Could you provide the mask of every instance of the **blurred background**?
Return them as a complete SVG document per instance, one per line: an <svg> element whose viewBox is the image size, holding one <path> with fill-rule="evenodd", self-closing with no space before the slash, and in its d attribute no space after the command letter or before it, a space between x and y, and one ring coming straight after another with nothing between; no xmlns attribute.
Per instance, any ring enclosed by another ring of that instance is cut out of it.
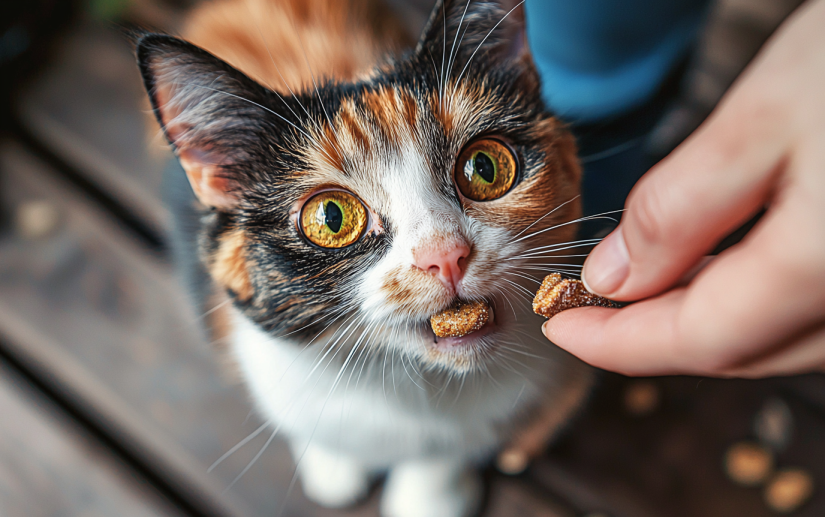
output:
<svg viewBox="0 0 825 517"><path fill-rule="evenodd" d="M123 27L146 26L174 33L195 0L8 0L0 3L0 499L0 516L293 516L377 516L376 493L363 505L347 512L326 511L306 501L293 480L293 465L285 445L276 440L244 471L266 443L267 433L251 440L210 472L208 467L261 425L242 387L224 373L174 275L168 251L169 216L161 201L162 172L171 155L162 140L146 130L147 111L138 72ZM489 468L486 516L596 517L825 515L825 377L814 375L756 381L674 378L632 379L605 373L591 401L554 446L524 473L511 477ZM757 50L801 0L717 0L698 45L659 124L645 137L651 157L666 153L702 121ZM416 34L422 27L433 1L391 0Z"/></svg>

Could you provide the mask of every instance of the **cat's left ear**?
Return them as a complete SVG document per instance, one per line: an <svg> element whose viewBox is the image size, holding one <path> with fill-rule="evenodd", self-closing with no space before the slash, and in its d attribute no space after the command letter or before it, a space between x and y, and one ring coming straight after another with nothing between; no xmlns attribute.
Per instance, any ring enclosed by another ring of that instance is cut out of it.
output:
<svg viewBox="0 0 825 517"><path fill-rule="evenodd" d="M439 61L444 60L442 75L454 77L459 76L468 63L479 64L517 63L523 62L532 67L531 59L521 59L530 56L526 41L523 2L516 0L439 0L435 5L416 48L416 52L429 62L433 59L438 69L441 65Z"/></svg>
<svg viewBox="0 0 825 517"><path fill-rule="evenodd" d="M228 209L236 206L246 185L251 180L247 165L255 149L259 148L264 137L275 138L283 131L273 107L267 107L267 90L230 65L200 48L174 37L160 34L148 34L140 37L136 43L138 62L155 115L180 162L198 199L207 206Z"/></svg>

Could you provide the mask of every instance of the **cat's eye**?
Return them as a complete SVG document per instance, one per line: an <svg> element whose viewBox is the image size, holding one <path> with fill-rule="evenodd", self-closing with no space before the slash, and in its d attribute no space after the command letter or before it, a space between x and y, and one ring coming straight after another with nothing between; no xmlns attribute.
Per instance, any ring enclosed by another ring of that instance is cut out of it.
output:
<svg viewBox="0 0 825 517"><path fill-rule="evenodd" d="M361 237L368 223L368 216L364 205L353 195L344 191L324 191L310 198L303 206L300 219L301 229L306 238L316 245L327 248L341 248L351 245Z"/></svg>
<svg viewBox="0 0 825 517"><path fill-rule="evenodd" d="M463 195L470 199L477 201L488 201L502 197L512 186L515 182L518 174L518 164L515 156L510 147L498 140L489 138L473 141L461 151L456 164L455 177L456 184Z"/></svg>

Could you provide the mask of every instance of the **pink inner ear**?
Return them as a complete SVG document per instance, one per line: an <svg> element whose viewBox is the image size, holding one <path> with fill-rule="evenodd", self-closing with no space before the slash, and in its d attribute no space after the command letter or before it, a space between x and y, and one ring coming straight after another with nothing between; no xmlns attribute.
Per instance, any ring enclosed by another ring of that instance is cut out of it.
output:
<svg viewBox="0 0 825 517"><path fill-rule="evenodd" d="M175 122L177 118L181 113L181 107L171 101L173 94L171 85L163 85L161 80L156 88L155 97L162 124L167 135L176 148L179 161L186 173L193 190L200 202L208 206L219 208L230 208L236 205L238 201L237 196L232 193L232 182L228 178L220 176L221 166L226 164L226 160L212 152L196 147L187 147L185 140L185 135L187 128Z"/></svg>
<svg viewBox="0 0 825 517"><path fill-rule="evenodd" d="M237 204L238 198L232 192L232 181L224 177L220 176L221 164L209 159L209 154L196 149L178 150L178 158L198 199L205 205L220 208L231 208Z"/></svg>

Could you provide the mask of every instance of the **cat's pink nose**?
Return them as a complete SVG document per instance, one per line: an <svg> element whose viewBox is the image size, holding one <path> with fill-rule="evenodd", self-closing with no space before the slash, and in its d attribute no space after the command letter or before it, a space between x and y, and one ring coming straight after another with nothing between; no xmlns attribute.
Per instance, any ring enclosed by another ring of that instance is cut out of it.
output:
<svg viewBox="0 0 825 517"><path fill-rule="evenodd" d="M455 292L458 284L463 278L466 267L466 260L470 253L470 247L465 242L455 242L441 246L431 247L414 253L414 265L420 269L426 271L435 276L449 289Z"/></svg>

